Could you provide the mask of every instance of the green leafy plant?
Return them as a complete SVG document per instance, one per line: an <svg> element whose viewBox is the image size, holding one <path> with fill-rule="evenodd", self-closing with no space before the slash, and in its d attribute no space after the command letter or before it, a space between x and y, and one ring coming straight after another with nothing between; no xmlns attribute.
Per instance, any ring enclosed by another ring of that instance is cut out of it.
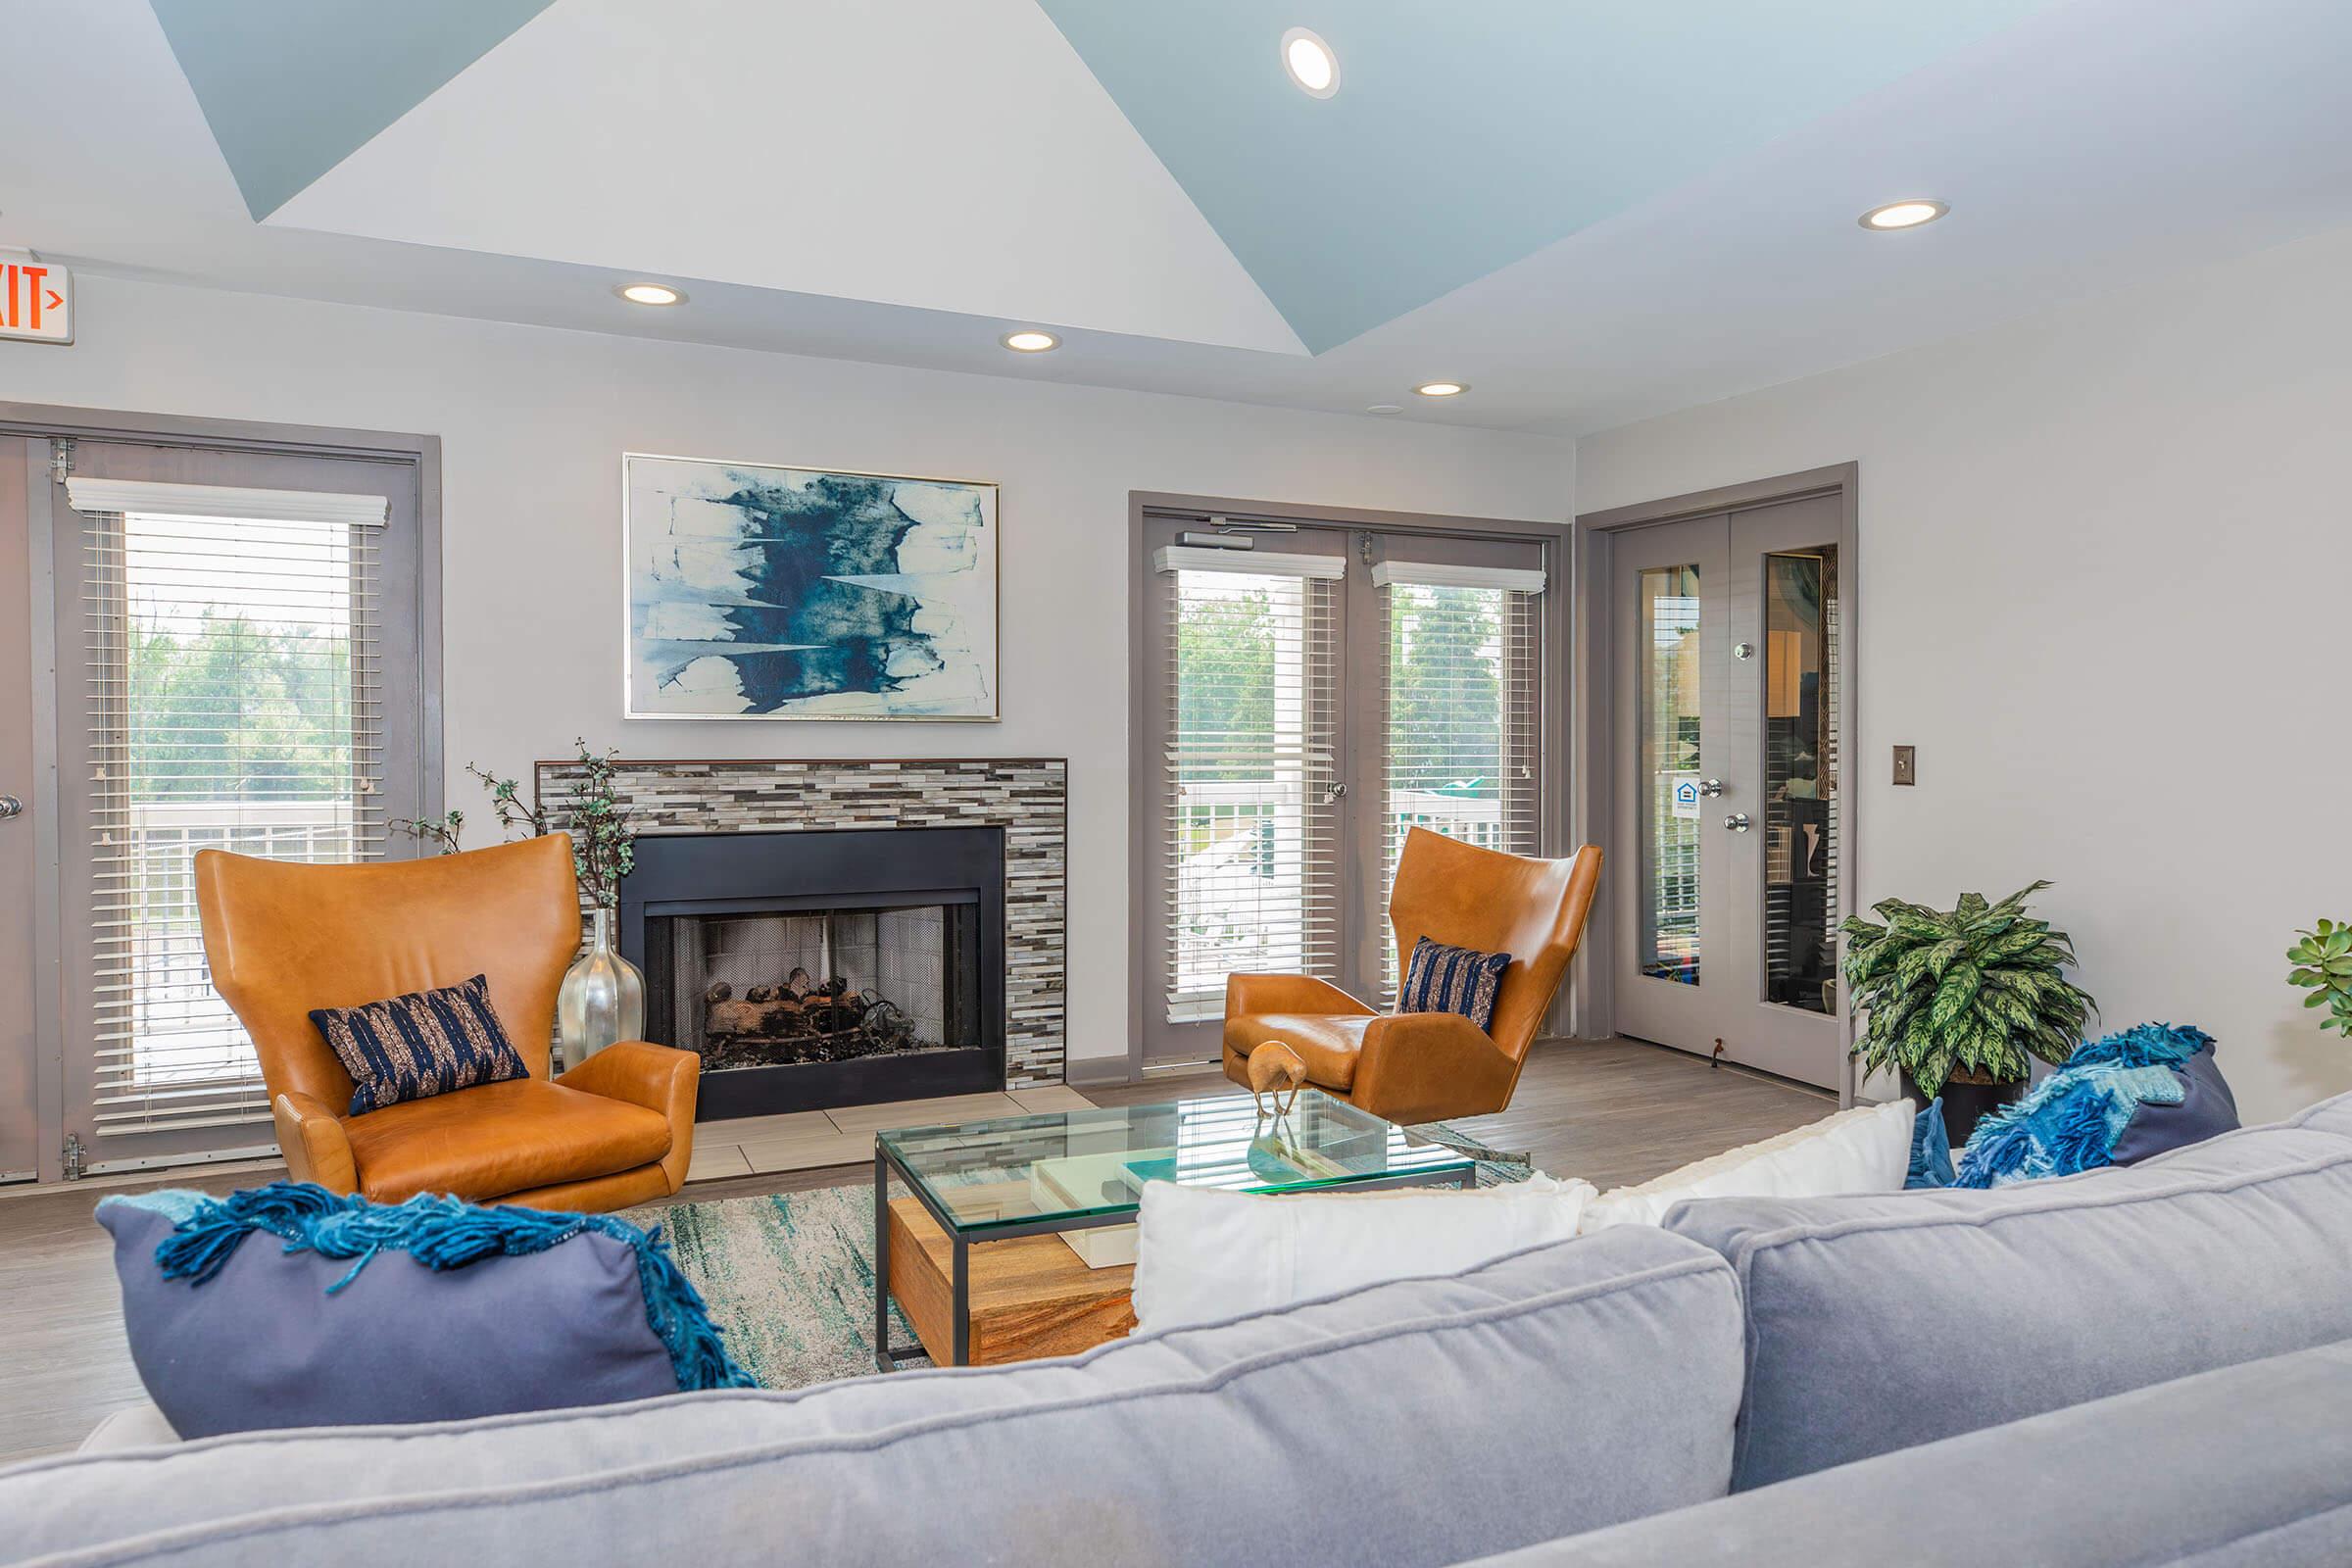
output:
<svg viewBox="0 0 2352 1568"><path fill-rule="evenodd" d="M1948 912L1891 898L1873 906L1883 923L1852 915L1841 926L1848 943L1843 968L1855 1007L1867 1017L1854 1051L1871 1071L1906 1069L1924 1095L1935 1097L1957 1071L1998 1082L2022 1080L2030 1073L2029 1054L2054 1065L2071 1057L2096 1003L2063 974L2078 963L2068 934L2025 913L2027 899L2051 884L2039 880L1995 904L1970 892Z"/></svg>
<svg viewBox="0 0 2352 1568"><path fill-rule="evenodd" d="M616 750L595 755L577 738L579 775L553 808L522 804L518 784L468 762L466 769L488 789L494 812L510 841L564 830L572 834L575 873L595 904L606 908L617 907L619 881L633 869L633 830L618 805L614 786ZM439 847L441 854L459 853L465 818L462 810L452 809L442 817L395 819L389 826Z"/></svg>
<svg viewBox="0 0 2352 1568"><path fill-rule="evenodd" d="M2299 931L2300 941L2286 953L2293 967L2288 982L2310 992L2303 1004L2308 1008L2328 1007L2330 1015L2320 1023L2323 1030L2331 1029L2352 1039L2352 924L2320 919L2315 929Z"/></svg>

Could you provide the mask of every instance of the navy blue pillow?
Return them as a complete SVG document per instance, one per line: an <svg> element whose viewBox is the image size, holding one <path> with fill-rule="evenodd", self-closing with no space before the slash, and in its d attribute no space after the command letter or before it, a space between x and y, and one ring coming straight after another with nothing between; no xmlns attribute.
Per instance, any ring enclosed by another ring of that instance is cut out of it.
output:
<svg viewBox="0 0 2352 1568"><path fill-rule="evenodd" d="M477 1205L425 1194L394 1206L335 1196L312 1184L279 1183L222 1198L183 1190L104 1199L96 1218L113 1236L128 1344L148 1393L182 1439L270 1428L424 1422L631 1400L702 1388L754 1386L727 1354L703 1301L658 1236L612 1217Z"/></svg>
<svg viewBox="0 0 2352 1568"><path fill-rule="evenodd" d="M1508 954L1491 954L1440 944L1425 936L1415 942L1396 1006L1398 1013L1446 1011L1463 1015L1484 1032L1490 1027L1502 975L1511 961Z"/></svg>
<svg viewBox="0 0 2352 1568"><path fill-rule="evenodd" d="M1953 1158L1939 1095L1915 1117L1906 1189L1937 1189L1951 1186L1954 1179Z"/></svg>
<svg viewBox="0 0 2352 1568"><path fill-rule="evenodd" d="M407 995L355 1007L314 1009L309 1015L355 1082L348 1112L354 1116L394 1104L477 1085L529 1076L529 1070L509 1038L488 997L486 975L477 975L458 985Z"/></svg>
<svg viewBox="0 0 2352 1568"><path fill-rule="evenodd" d="M2233 1130L2241 1124L2233 1096L2218 1069L2210 1040L2177 1067L2184 1095L2178 1104L2142 1101L2117 1139L2109 1156L2111 1164L2127 1165Z"/></svg>

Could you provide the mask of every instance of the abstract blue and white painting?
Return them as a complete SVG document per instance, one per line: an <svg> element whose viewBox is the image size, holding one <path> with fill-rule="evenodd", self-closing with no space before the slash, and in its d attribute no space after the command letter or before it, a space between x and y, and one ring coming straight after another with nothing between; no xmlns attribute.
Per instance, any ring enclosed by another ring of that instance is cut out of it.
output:
<svg viewBox="0 0 2352 1568"><path fill-rule="evenodd" d="M994 484L898 477L630 454L623 456L628 592L627 714L633 717L997 719L998 490Z"/></svg>

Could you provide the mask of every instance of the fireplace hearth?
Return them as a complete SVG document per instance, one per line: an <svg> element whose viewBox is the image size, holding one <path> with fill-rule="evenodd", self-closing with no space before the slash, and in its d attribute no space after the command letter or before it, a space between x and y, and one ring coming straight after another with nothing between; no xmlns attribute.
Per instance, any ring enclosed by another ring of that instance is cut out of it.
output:
<svg viewBox="0 0 2352 1568"><path fill-rule="evenodd" d="M1001 1089L1004 1081L1004 834L990 827L645 835L640 838L619 909L621 950L646 972L648 1036L702 1056L702 1120Z"/></svg>

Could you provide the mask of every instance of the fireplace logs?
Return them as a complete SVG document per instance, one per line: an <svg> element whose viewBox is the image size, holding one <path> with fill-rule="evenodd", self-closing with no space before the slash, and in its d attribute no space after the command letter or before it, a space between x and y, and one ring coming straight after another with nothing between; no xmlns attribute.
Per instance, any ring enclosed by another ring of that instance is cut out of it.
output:
<svg viewBox="0 0 2352 1568"><path fill-rule="evenodd" d="M818 983L803 968L796 967L782 986L760 985L747 987L740 1001L726 981L713 984L706 991L705 1064L722 1066L796 1061L838 1060L917 1047L912 1023L900 1007L870 989L853 993L842 976Z"/></svg>

